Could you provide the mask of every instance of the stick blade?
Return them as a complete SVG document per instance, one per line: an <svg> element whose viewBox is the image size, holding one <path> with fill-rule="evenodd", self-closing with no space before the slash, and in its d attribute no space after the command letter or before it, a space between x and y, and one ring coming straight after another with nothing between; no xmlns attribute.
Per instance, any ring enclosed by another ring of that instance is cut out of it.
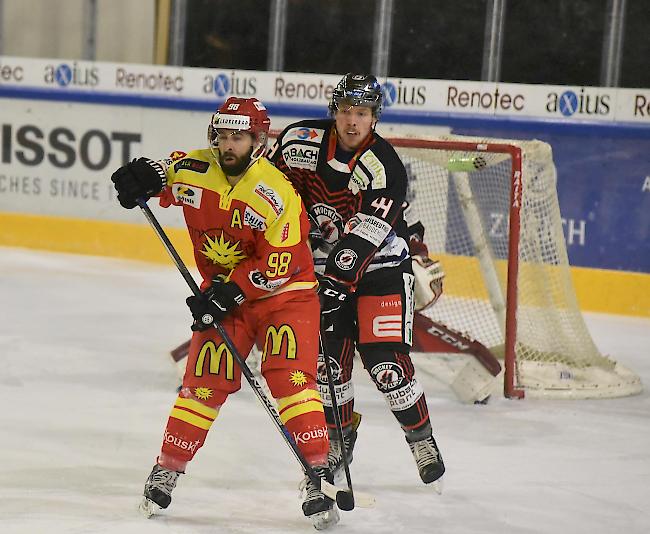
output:
<svg viewBox="0 0 650 534"><path fill-rule="evenodd" d="M321 491L327 496L339 504L339 494L345 495L340 499L343 499L343 504L349 504L349 500L351 496L349 490L338 487L322 479L321 480ZM354 495L352 498L352 507L371 508L375 506L376 501L374 497L368 493L360 492L355 490ZM339 506L343 511L346 508Z"/></svg>

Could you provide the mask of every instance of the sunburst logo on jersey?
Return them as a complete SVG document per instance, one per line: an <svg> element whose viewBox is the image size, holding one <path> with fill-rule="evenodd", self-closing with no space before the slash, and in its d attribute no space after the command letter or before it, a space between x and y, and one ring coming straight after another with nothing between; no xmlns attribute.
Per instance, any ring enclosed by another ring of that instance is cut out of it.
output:
<svg viewBox="0 0 650 534"><path fill-rule="evenodd" d="M307 382L307 378L305 374L301 371L297 370L299 371L294 371L290 372L290 382L295 386L301 386L306 384Z"/></svg>
<svg viewBox="0 0 650 534"><path fill-rule="evenodd" d="M229 241L225 239L222 232L221 236L212 239L206 235L206 241L204 245L204 250L201 251L206 257L214 263L222 266L227 269L233 269L240 262L247 257L242 251L238 250L239 241L233 244Z"/></svg>
<svg viewBox="0 0 650 534"><path fill-rule="evenodd" d="M198 387L194 389L194 394L198 399L202 400L206 400L210 399L213 395L213 391L211 389L203 387Z"/></svg>

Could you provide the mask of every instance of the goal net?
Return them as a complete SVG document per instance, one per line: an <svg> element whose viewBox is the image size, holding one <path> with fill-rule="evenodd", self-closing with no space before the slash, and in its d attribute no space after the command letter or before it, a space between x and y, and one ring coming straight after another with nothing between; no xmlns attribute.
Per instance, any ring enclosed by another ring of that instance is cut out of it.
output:
<svg viewBox="0 0 650 534"><path fill-rule="evenodd" d="M510 397L527 395L554 398L586 398L626 396L640 392L642 387L638 376L598 350L587 329L577 303L569 266L556 188L556 172L550 146L544 142L483 139L450 135L434 139L390 139L406 166L410 181L409 201L425 228L425 240L432 258L440 260L446 273L443 297L425 313L435 320L475 338L504 360L504 393Z"/></svg>

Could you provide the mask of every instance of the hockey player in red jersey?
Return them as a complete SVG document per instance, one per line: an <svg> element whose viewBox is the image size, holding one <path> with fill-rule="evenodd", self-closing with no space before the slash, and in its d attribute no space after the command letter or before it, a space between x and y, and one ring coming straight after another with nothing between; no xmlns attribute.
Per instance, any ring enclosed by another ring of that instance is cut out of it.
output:
<svg viewBox="0 0 650 534"><path fill-rule="evenodd" d="M152 472L146 482L141 509L148 515L168 506L178 478L203 444L228 395L240 389L241 372L211 321L202 322L206 314L221 324L241 355L248 355L254 343L263 348L261 371L277 403L281 420L292 435L305 458L321 478L332 480L328 467L328 436L322 402L316 382L319 335L319 303L312 257L307 241L310 225L301 199L285 176L264 158L270 121L263 105L259 100L230 97L213 116L208 131L209 148L186 153L176 152L169 158L158 161L141 158L118 169L112 177L121 205L133 209L139 199L159 195L161 206L182 206L198 269L202 277L201 296L186 299L194 319L186 369L179 395L172 408L164 433L162 448ZM316 528L324 528L338 522L338 512L331 501L306 477L306 497L302 506L304 514L312 519Z"/></svg>
<svg viewBox="0 0 650 534"><path fill-rule="evenodd" d="M414 308L414 279L409 251L409 236L403 212L407 189L407 176L404 166L392 146L374 131L383 106L381 88L374 75L347 74L335 88L329 105L330 119L301 121L289 125L280 135L269 156L276 166L287 175L303 199L312 223L311 244L318 275L325 351L335 369L334 380L343 429L343 445L335 438L331 403L323 372L318 377L330 434L330 467L334 472L341 468L344 449L351 461L358 423L354 411L354 388L351 380L354 353L358 350L365 368L402 428L423 482L432 483L443 475L445 468L432 432L425 395L415 376L409 353L412 343Z"/></svg>

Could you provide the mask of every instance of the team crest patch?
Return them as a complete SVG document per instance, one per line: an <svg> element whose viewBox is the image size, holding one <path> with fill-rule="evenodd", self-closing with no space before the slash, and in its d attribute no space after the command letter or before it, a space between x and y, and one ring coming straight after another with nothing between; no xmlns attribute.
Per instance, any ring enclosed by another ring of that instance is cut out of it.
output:
<svg viewBox="0 0 650 534"><path fill-rule="evenodd" d="M396 363L388 362L384 362L374 366L371 370L371 375L378 387L384 391L387 391L395 388L402 384L404 377L404 372L401 366Z"/></svg>
<svg viewBox="0 0 650 534"><path fill-rule="evenodd" d="M325 384L328 382L327 369L325 361L323 355L319 355L317 367L317 371L318 381ZM332 357L327 356L329 359L330 366L332 374L332 379L335 381L340 379L342 372L340 364Z"/></svg>
<svg viewBox="0 0 650 534"><path fill-rule="evenodd" d="M291 384L297 387L305 385L307 382L307 378L305 374L301 370L290 371L290 380Z"/></svg>
<svg viewBox="0 0 650 534"><path fill-rule="evenodd" d="M343 249L336 254L335 259L335 263L338 268L344 271L347 271L353 269L355 265L358 258L357 254L354 250L350 249Z"/></svg>
<svg viewBox="0 0 650 534"><path fill-rule="evenodd" d="M195 187L180 183L174 183L172 187L172 192L176 200L181 203L196 208L200 209L203 189L201 188Z"/></svg>
<svg viewBox="0 0 650 534"><path fill-rule="evenodd" d="M195 397L202 400L206 400L210 399L213 395L213 390L209 388L203 387L198 387L194 389L194 393Z"/></svg>
<svg viewBox="0 0 650 534"><path fill-rule="evenodd" d="M185 152L181 151L174 151L169 155L169 159L173 162L177 161L186 157L187 155Z"/></svg>
<svg viewBox="0 0 650 534"><path fill-rule="evenodd" d="M314 219L317 226L321 234L321 237L329 249L335 245L343 235L343 227L342 218L336 210L328 205L319 203L314 205L310 210L310 217Z"/></svg>
<svg viewBox="0 0 650 534"><path fill-rule="evenodd" d="M205 234L205 239L201 253L209 260L227 269L233 269L243 260L247 257L239 247L241 241L231 242L222 232L220 236L215 235L212 239L209 235Z"/></svg>

